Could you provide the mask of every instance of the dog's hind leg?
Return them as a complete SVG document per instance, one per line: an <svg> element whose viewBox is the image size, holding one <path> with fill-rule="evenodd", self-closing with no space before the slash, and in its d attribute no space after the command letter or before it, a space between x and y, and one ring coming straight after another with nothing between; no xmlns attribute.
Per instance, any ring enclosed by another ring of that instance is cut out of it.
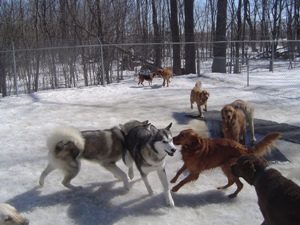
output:
<svg viewBox="0 0 300 225"><path fill-rule="evenodd" d="M105 163L101 164L104 168L111 172L116 178L122 180L124 184L124 188L127 190L129 190L130 189L129 182L127 174L120 169L115 163L116 162L112 162L110 163Z"/></svg>
<svg viewBox="0 0 300 225"><path fill-rule="evenodd" d="M184 164L178 171L174 177L172 178L170 182L173 183L175 183L180 175L186 170L186 166Z"/></svg>
<svg viewBox="0 0 300 225"><path fill-rule="evenodd" d="M170 192L169 185L167 177L165 170L165 168L162 168L157 170L158 175L163 186L164 192L166 203L169 206L174 207L174 202L172 196Z"/></svg>
<svg viewBox="0 0 300 225"><path fill-rule="evenodd" d="M63 180L62 183L64 186L70 189L77 189L82 187L79 186L75 186L70 183L73 178L79 173L80 167L81 166L76 166L78 167L74 167L64 170L65 175Z"/></svg>
<svg viewBox="0 0 300 225"><path fill-rule="evenodd" d="M230 198L233 198L237 196L237 195L243 187L243 185L240 180L231 173L231 171L230 167L226 166L225 166L221 168L223 169L222 170L226 176L228 180L228 182L225 186L219 187L217 188L220 189L225 189L229 187L235 183L236 183L237 187L237 190L233 193L227 196Z"/></svg>
<svg viewBox="0 0 300 225"><path fill-rule="evenodd" d="M225 166L221 168L223 172L227 178L228 181L226 185L218 187L216 188L219 189L225 189L229 187L234 184L234 180L230 170L231 169L226 166Z"/></svg>
<svg viewBox="0 0 300 225"><path fill-rule="evenodd" d="M49 174L56 169L57 168L55 168L50 164L47 165L47 166L41 174L39 180L39 184L42 188L44 185L44 181L47 175Z"/></svg>

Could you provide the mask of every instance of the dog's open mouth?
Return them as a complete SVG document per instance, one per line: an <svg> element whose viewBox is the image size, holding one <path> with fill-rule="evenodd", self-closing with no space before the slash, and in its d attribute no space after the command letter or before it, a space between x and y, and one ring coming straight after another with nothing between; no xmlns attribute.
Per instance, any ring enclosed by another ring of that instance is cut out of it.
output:
<svg viewBox="0 0 300 225"><path fill-rule="evenodd" d="M175 154L173 153L168 152L166 153L170 156L173 156Z"/></svg>

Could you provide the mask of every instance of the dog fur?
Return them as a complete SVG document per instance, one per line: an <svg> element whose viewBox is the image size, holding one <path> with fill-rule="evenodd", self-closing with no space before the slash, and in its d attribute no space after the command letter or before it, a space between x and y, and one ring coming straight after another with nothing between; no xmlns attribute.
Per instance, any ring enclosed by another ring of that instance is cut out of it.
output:
<svg viewBox="0 0 300 225"><path fill-rule="evenodd" d="M140 84L144 86L143 81L144 83L144 79L145 80L149 82L149 86L153 85L152 84L153 78L154 78L156 74L155 73L151 73L146 75L147 74L143 74L139 73L138 75L138 79L139 79L138 85Z"/></svg>
<svg viewBox="0 0 300 225"><path fill-rule="evenodd" d="M222 108L221 112L222 118L222 129L224 137L224 138L228 138L234 140L243 144L245 144L246 136L246 117L244 111L238 108L235 108L231 105L226 105Z"/></svg>
<svg viewBox="0 0 300 225"><path fill-rule="evenodd" d="M173 137L173 143L176 145L181 145L182 158L184 163L172 180L171 183L175 183L183 171L188 170L190 174L171 189L173 192L177 192L181 187L187 183L198 179L200 173L205 170L221 167L222 170L227 177L228 183L224 186L217 189L223 189L227 188L235 183L237 187L236 191L228 196L231 198L236 197L242 188L243 185L240 180L231 174L230 166L242 155L253 154L258 156L266 154L266 152L281 135L278 133L271 133L265 136L261 141L251 148L246 147L233 140L224 138L216 139L203 138L197 134L193 129L187 129L180 132L177 136Z"/></svg>
<svg viewBox="0 0 300 225"><path fill-rule="evenodd" d="M172 123L170 123L166 128L162 129L158 129L154 126L150 124L136 127L132 129L125 138L126 146L126 151L123 157L124 162L128 166L129 170L129 177L132 179L134 176L132 168L134 162L139 171L142 178L147 189L149 194L152 195L153 191L150 185L147 177L150 172L156 171L163 186L165 200L167 205L172 207L174 206L174 202L170 192L169 185L167 177L165 170L165 157L168 155L173 156L176 149L174 145L172 140L172 136L170 130Z"/></svg>
<svg viewBox="0 0 300 225"><path fill-rule="evenodd" d="M278 171L274 169L267 169L267 164L265 160L256 157L252 155L247 155L239 158L236 163L231 168L232 172L235 176L244 178L250 185L254 185L257 194L259 206L264 218L263 225L281 225L285 224L292 225L300 224L300 187L295 183L293 181L286 178Z"/></svg>
<svg viewBox="0 0 300 225"><path fill-rule="evenodd" d="M163 82L162 86L165 86L167 83L167 87L169 87L170 79L172 78L173 74L173 72L171 68L164 68L160 69L157 69L156 72L153 72L157 75L161 76L163 78Z"/></svg>
<svg viewBox="0 0 300 225"><path fill-rule="evenodd" d="M200 80L198 80L195 85L194 87L191 91L190 95L190 99L191 109L193 109L193 104L196 102L198 108L199 114L199 115L202 119L203 117L201 106L205 105L203 111L207 111L207 101L209 97L209 92L205 90L202 90L202 84Z"/></svg>
<svg viewBox="0 0 300 225"><path fill-rule="evenodd" d="M29 221L19 213L16 209L16 208L9 204L5 203L0 203L0 225L28 225L29 223Z"/></svg>
<svg viewBox="0 0 300 225"><path fill-rule="evenodd" d="M44 185L44 181L47 175L56 169L62 170L64 174L64 178L62 184L66 187L71 189L78 188L70 183L73 178L77 175L80 169L81 159L85 159L94 162L98 163L113 174L117 178L123 181L125 189L129 190L129 180L127 174L122 171L116 164L117 161L122 158L125 146L125 136L130 130L136 126L148 123L148 121L141 122L136 120L132 120L118 127L114 127L110 129L100 130L92 130L80 131L75 128L69 127L60 127L54 130L54 131L50 136L47 141L49 151L48 156L48 164L42 173L39 180L40 187Z"/></svg>
<svg viewBox="0 0 300 225"><path fill-rule="evenodd" d="M254 144L256 140L255 136L254 125L254 107L248 102L239 99L237 100L236 100L229 104L232 106L236 109L242 109L246 117L247 123L247 124L250 128L251 134L251 144Z"/></svg>

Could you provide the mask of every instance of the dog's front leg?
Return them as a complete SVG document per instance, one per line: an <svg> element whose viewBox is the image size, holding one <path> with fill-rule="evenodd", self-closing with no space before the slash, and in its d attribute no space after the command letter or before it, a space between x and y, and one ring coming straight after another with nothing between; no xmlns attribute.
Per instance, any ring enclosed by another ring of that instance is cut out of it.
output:
<svg viewBox="0 0 300 225"><path fill-rule="evenodd" d="M201 106L200 104L197 104L198 109L200 118L203 118Z"/></svg>
<svg viewBox="0 0 300 225"><path fill-rule="evenodd" d="M174 176L170 182L173 183L175 183L180 175L186 170L186 166L184 164L178 171L175 176Z"/></svg>
<svg viewBox="0 0 300 225"><path fill-rule="evenodd" d="M253 118L251 118L249 122L251 133L251 144L254 145L256 141L254 129L254 125Z"/></svg>
<svg viewBox="0 0 300 225"><path fill-rule="evenodd" d="M207 112L207 103L205 103L204 107L204 111Z"/></svg>
<svg viewBox="0 0 300 225"><path fill-rule="evenodd" d="M175 206L174 203L172 196L170 192L169 185L167 177L165 170L165 168L161 168L157 170L158 175L163 186L164 192L166 203L169 206L173 207Z"/></svg>
<svg viewBox="0 0 300 225"><path fill-rule="evenodd" d="M190 173L189 175L178 184L172 188L172 192L176 192L184 185L189 182L194 181L192 180L197 180L199 176L199 173Z"/></svg>
<svg viewBox="0 0 300 225"><path fill-rule="evenodd" d="M149 183L147 175L149 174L141 174L142 176L143 181L146 187L149 194L149 195L153 195L153 191Z"/></svg>

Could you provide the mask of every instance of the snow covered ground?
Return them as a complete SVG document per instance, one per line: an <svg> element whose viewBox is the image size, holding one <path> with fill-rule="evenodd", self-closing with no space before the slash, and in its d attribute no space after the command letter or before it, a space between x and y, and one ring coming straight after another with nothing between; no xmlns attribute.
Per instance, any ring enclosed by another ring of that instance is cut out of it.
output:
<svg viewBox="0 0 300 225"><path fill-rule="evenodd" d="M154 196L148 196L147 191L136 170L132 189L126 193L122 187L122 183L118 181L107 171L95 164L83 161L81 171L72 183L84 187L77 191L69 191L61 184L62 174L58 170L48 176L42 189L38 188L38 179L47 162L46 138L53 128L62 124L71 125L80 129L102 129L109 128L132 119L149 120L158 128L163 128L173 121L172 133L175 135L184 128L194 128L204 136L209 136L205 122L186 117L186 114L197 114L196 109L190 110L189 95L196 80L201 79L204 88L210 92L207 110L220 110L223 105L239 98L252 102L256 109L255 118L270 120L300 126L300 83L299 70L273 73L251 73L250 86L246 88L246 75L226 74L207 74L199 79L196 75L189 75L174 77L169 88L161 87L162 79L155 78L150 88L145 81L145 87L139 86L133 76L119 83L96 87L89 87L77 89L62 89L0 99L0 137L1 142L0 159L0 202L8 202L13 205L35 225L56 225L137 224L209 224L244 225L261 224L262 217L257 204L255 189L244 182L244 187L236 199L228 199L227 195L235 190L235 185L225 191L216 190L216 187L226 183L226 179L219 169L203 172L197 181L184 186L179 192L173 195L176 208L166 208L161 192L162 188L155 172L149 176L150 182L155 192ZM299 167L300 153L297 145L279 140L278 147L291 163L276 163L271 166L278 169L300 185ZM182 164L179 150L174 157L167 158L166 170L170 180ZM119 166L125 169L121 160Z"/></svg>

